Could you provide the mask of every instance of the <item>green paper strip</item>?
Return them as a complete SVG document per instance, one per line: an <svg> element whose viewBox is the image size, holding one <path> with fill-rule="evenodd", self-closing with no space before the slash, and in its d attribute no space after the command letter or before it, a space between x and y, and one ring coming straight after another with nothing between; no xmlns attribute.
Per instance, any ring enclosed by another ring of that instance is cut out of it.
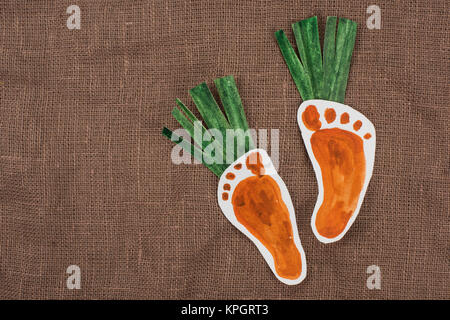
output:
<svg viewBox="0 0 450 320"><path fill-rule="evenodd" d="M176 102L182 111L186 114L189 119L194 125L195 128L197 122L201 124L201 121L195 117L195 115L185 106L181 100L177 98L176 101ZM210 140L213 138L212 137L207 130L202 124L201 127L201 128L203 136L208 140ZM186 130L188 129L184 127ZM217 142L218 144L220 143L218 142Z"/></svg>
<svg viewBox="0 0 450 320"><path fill-rule="evenodd" d="M318 27L317 17L315 16L310 18L302 20L293 24L292 26L297 46L304 69L310 78L314 97L321 98L323 80L322 57L321 50Z"/></svg>
<svg viewBox="0 0 450 320"><path fill-rule="evenodd" d="M177 98L177 103L183 111L191 121L188 120L179 109L175 107L172 112L172 114L179 123L189 134L192 138L194 142L198 144L201 148L203 152L209 144L213 144L215 150L219 150L222 154L222 159L224 159L223 148L222 144L218 141L213 138L207 130L201 123L183 103ZM227 166L223 164L217 164L225 170ZM195 133L197 132L197 136Z"/></svg>
<svg viewBox="0 0 450 320"><path fill-rule="evenodd" d="M314 95L311 82L310 76L306 72L303 67L297 55L292 47L283 30L278 30L275 34L279 47L293 79L300 94L303 100L307 100L314 99Z"/></svg>
<svg viewBox="0 0 450 320"><path fill-rule="evenodd" d="M225 137L226 130L231 128L228 122L219 107L207 85L204 82L190 90L190 94L201 115L209 129L218 129L223 132L223 136Z"/></svg>
<svg viewBox="0 0 450 320"><path fill-rule="evenodd" d="M224 171L221 165L214 164L210 164L204 161L206 159L212 163L212 159L209 156L202 152L202 150L197 147L189 142L186 141L181 137L172 132L169 128L164 127L162 131L162 135L166 136L170 140L179 145L185 150L189 152L199 161L217 176L220 177Z"/></svg>
<svg viewBox="0 0 450 320"><path fill-rule="evenodd" d="M210 90L204 81L203 82L189 91L192 98L197 108L209 129L216 129L220 131L222 136L223 141L226 141L226 130L231 128L231 127L224 115L220 109ZM227 152L226 147L222 148L222 153L225 164L226 162Z"/></svg>
<svg viewBox="0 0 450 320"><path fill-rule="evenodd" d="M344 18L340 18L339 21L336 39L336 54L335 67L334 69L336 76L334 84L330 93L330 100L343 103L345 98L345 94L348 78L351 60L356 36L357 24L353 21Z"/></svg>
<svg viewBox="0 0 450 320"><path fill-rule="evenodd" d="M330 85L332 81L335 77L334 71L335 53L335 42L336 30L337 18L338 17L334 16L327 17L324 42L323 55L323 68L324 78L321 97L326 100L330 100Z"/></svg>
<svg viewBox="0 0 450 320"><path fill-rule="evenodd" d="M240 96L233 76L226 76L226 77L215 79L214 82L218 91L219 95L229 122L232 128L236 130L241 129L245 133L248 129L248 125L247 121ZM235 150L236 149L234 158L238 159L241 155L254 148L252 137L248 135L248 139L245 139L245 146L238 146L236 142ZM236 141L241 141L241 139L236 139Z"/></svg>
<svg viewBox="0 0 450 320"><path fill-rule="evenodd" d="M297 22L292 25L300 57L300 60L296 55L294 50L282 30L277 31L275 35L279 46L286 63L299 92L303 100L314 99L321 99L334 101L343 103L345 98L345 93L347 85L352 55L355 43L357 24L353 21L341 17L337 25L337 17L327 17L323 53L323 61L321 55L320 42L318 28L317 17L312 17Z"/></svg>
<svg viewBox="0 0 450 320"><path fill-rule="evenodd" d="M190 90L190 94L196 106L209 130L205 127L185 105L178 98L176 101L178 106L173 109L172 114L179 123L189 134L193 139L193 144L176 135L168 129L164 127L162 134L181 146L185 150L189 151L196 159L200 161L210 170L220 177L229 165L229 163L214 163L215 158L215 154L209 154L209 149L213 153L218 151L222 152L222 159L227 161L227 146L224 145L209 132L212 129L218 130L221 134L225 142L227 130L236 129L243 133L248 130L248 125L237 87L233 76L227 76L215 80L227 117L222 112L207 85L203 83ZM253 147L253 143L252 138L245 135L245 139L237 133L234 137L239 144L235 144L236 148L235 152L229 151L230 155L234 160L239 156ZM201 130L202 136L196 136L197 130Z"/></svg>
<svg viewBox="0 0 450 320"><path fill-rule="evenodd" d="M203 131L201 128L200 134L195 135L195 131L194 124L187 119L179 109L175 107L172 112L172 114L174 117L179 123L190 135L193 138L194 142L198 144L201 148L203 150L206 148L209 143L209 142L203 140Z"/></svg>
<svg viewBox="0 0 450 320"><path fill-rule="evenodd" d="M180 99L176 98L176 102L177 104L180 108L187 116L191 122L194 122L199 121L195 116L184 104Z"/></svg>

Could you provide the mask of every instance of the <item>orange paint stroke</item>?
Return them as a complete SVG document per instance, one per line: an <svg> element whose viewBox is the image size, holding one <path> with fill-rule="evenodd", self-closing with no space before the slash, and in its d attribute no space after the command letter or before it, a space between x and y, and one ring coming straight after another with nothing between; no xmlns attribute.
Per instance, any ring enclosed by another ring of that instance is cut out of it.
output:
<svg viewBox="0 0 450 320"><path fill-rule="evenodd" d="M366 133L364 136L365 139L369 139L373 136L369 133Z"/></svg>
<svg viewBox="0 0 450 320"><path fill-rule="evenodd" d="M341 116L340 120L341 124L345 124L349 123L350 119L349 118L349 114L346 112L344 112Z"/></svg>
<svg viewBox="0 0 450 320"><path fill-rule="evenodd" d="M315 223L317 232L324 237L329 238L334 238L340 235L344 230L347 224L358 204L359 196L364 184L365 174L365 159L363 141L359 136L351 132L337 128L316 130L311 137L311 145L314 156L321 169L323 192L323 202L317 213ZM341 117L341 122L348 120L348 114L344 113ZM316 123L313 118L312 123ZM304 126L309 126L306 122Z"/></svg>
<svg viewBox="0 0 450 320"><path fill-rule="evenodd" d="M354 130L357 131L361 128L362 124L363 123L359 120L357 120L353 125Z"/></svg>
<svg viewBox="0 0 450 320"><path fill-rule="evenodd" d="M325 111L325 118L327 122L328 123L332 123L336 118L336 114L335 110L331 108L327 108Z"/></svg>
<svg viewBox="0 0 450 320"><path fill-rule="evenodd" d="M251 171L254 174L258 176L264 175L265 171L262 161L262 159L259 153L252 153L247 157L246 161L246 165L247 169Z"/></svg>
<svg viewBox="0 0 450 320"><path fill-rule="evenodd" d="M241 181L236 187L232 196L232 202L236 218L245 228L263 244L272 255L274 259L275 270L280 277L287 279L296 279L300 276L302 268L301 256L294 242L293 232L288 209L282 198L280 188L275 180L271 176L260 174L265 171L259 153L253 153L246 159L246 165L255 175Z"/></svg>
<svg viewBox="0 0 450 320"><path fill-rule="evenodd" d="M233 180L235 178L235 174L231 173L233 172L228 172L230 173L227 173L225 177L230 180Z"/></svg>
<svg viewBox="0 0 450 320"><path fill-rule="evenodd" d="M310 130L315 131L319 129L320 129L321 125L320 119L319 121L320 116L315 106L313 105L309 105L305 110L302 115L302 119L306 127Z"/></svg>
<svg viewBox="0 0 450 320"><path fill-rule="evenodd" d="M360 193L363 187L365 175L365 159L362 139L353 133L336 128L331 129L326 129L315 132L311 138L311 144L314 155L321 169L324 194L324 200L316 216L316 226L318 233L327 238L333 238L338 236L345 228L357 206Z"/></svg>

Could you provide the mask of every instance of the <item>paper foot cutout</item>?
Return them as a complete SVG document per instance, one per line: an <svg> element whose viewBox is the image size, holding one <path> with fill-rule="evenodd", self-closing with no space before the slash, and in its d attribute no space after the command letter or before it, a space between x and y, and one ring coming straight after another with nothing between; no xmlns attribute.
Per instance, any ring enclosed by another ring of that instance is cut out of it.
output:
<svg viewBox="0 0 450 320"><path fill-rule="evenodd" d="M340 103L322 100L308 100L301 104L298 111L298 121L304 142L315 171L318 184L319 193L312 217L311 224L314 234L321 242L328 243L340 240L349 229L359 212L368 185L372 174L375 152L376 139L374 126L365 116L348 106Z"/></svg>
<svg viewBox="0 0 450 320"><path fill-rule="evenodd" d="M292 285L300 283L306 276L306 264L305 255L299 237L296 224L295 213L289 193L283 181L277 173L266 151L261 149L255 149L245 154L228 167L221 177L218 186L218 193L219 205L228 220L243 233L254 242L277 278L285 284Z"/></svg>

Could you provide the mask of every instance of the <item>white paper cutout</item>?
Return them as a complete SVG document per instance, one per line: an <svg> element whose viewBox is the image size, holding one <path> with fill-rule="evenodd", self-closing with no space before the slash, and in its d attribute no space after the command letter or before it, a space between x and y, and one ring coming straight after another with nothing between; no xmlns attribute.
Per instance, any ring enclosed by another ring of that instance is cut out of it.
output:
<svg viewBox="0 0 450 320"><path fill-rule="evenodd" d="M317 200L311 220L311 226L314 233L318 240L324 243L331 243L340 240L347 232L355 220L358 214L371 178L374 164L376 140L375 128L371 121L362 114L349 106L335 102L323 100L307 100L300 105L297 115L297 119L308 154L314 168L318 185L319 194ZM310 139L314 132L308 129L303 122L302 117L303 111L310 105L315 106L320 115L321 129L338 128L354 133L362 138L366 163L365 168L366 169L363 187L360 193L358 202L356 208L343 231L337 236L333 238L326 238L318 233L315 222L317 213L323 201L324 194L321 169L312 151ZM336 120L331 123L327 122L324 116L325 110L330 107L336 111ZM345 112L349 114L350 121L345 124L341 124L339 120L341 115ZM357 131L353 130L353 125L358 119L362 122L361 128ZM367 132L371 135L370 139L364 139L363 137Z"/></svg>
<svg viewBox="0 0 450 320"><path fill-rule="evenodd" d="M296 222L295 213L289 193L283 181L276 171L270 158L265 150L261 149L254 149L242 156L226 169L220 179L218 186L218 200L220 208L226 217L232 224L249 238L256 246L264 258L274 274L280 281L288 285L294 285L303 281L306 276L307 268L304 250L301 245ZM233 191L240 182L247 178L256 176L251 171L246 168L246 160L249 154L258 152L260 154L266 175L270 175L276 182L280 189L283 201L288 209L293 234L294 242L300 254L302 267L301 273L298 278L293 280L280 277L276 271L272 255L267 248L240 223L235 216L232 201ZM229 199L223 201L222 196L225 184L230 184ZM226 175L230 172L234 173L236 177L232 180L227 179ZM234 166L241 163L242 167L240 170L235 170Z"/></svg>

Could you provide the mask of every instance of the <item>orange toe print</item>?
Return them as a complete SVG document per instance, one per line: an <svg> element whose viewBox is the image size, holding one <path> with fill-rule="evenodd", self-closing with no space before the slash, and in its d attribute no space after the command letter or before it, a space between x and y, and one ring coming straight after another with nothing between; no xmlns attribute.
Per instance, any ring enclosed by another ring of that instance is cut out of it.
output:
<svg viewBox="0 0 450 320"><path fill-rule="evenodd" d="M349 114L347 112L343 112L345 113L342 113L341 118L340 120L341 124L345 124L349 123L350 119L349 121Z"/></svg>
<svg viewBox="0 0 450 320"><path fill-rule="evenodd" d="M313 105L309 105L305 110L302 115L302 118L303 122L308 129L314 131L320 129L321 125L321 123L319 119L321 115L317 112L317 108Z"/></svg>
<svg viewBox="0 0 450 320"><path fill-rule="evenodd" d="M336 118L336 114L335 110L331 108L327 108L325 111L325 118L327 122L328 123L329 123L333 122Z"/></svg>
<svg viewBox="0 0 450 320"><path fill-rule="evenodd" d="M230 172L226 174L226 178L230 180L233 180L235 178L235 174L231 172Z"/></svg>
<svg viewBox="0 0 450 320"><path fill-rule="evenodd" d="M350 107L339 103L319 100L314 100L316 107L315 112L320 116L314 115L315 123L320 122L322 116L328 122L319 129L312 129L304 120L310 118L307 104L300 106L298 119L304 142L314 167L319 186L319 195L314 211L311 223L314 233L319 240L326 243L340 240L348 230L358 214L372 173L375 148L375 139L368 139L375 136L375 130L372 123L363 115ZM329 109L340 115L340 123L328 120L333 118ZM361 127L363 132L364 136L359 133ZM352 121L353 125L347 125Z"/></svg>
<svg viewBox="0 0 450 320"><path fill-rule="evenodd" d="M264 150L259 149L258 151L251 151L243 158L238 159L243 165L242 169L236 175L236 182L231 184L230 200L219 203L222 209L231 222L239 225L239 229L245 233L251 234L257 241L255 243L279 279L288 284L296 284L303 280L306 274L306 264L297 231L292 204L289 196L286 204L286 196L287 190L278 175L266 175L266 161L268 157ZM272 165L270 161L271 170L267 172L273 172ZM229 179L226 183L230 183Z"/></svg>

